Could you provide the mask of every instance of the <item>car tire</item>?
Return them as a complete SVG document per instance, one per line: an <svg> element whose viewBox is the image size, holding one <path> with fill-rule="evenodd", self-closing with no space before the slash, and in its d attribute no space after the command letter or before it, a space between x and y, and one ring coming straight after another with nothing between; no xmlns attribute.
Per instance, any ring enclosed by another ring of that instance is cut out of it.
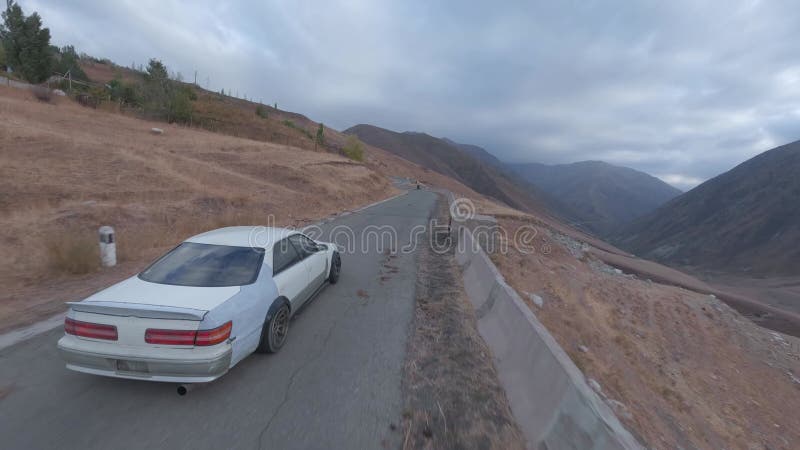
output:
<svg viewBox="0 0 800 450"><path fill-rule="evenodd" d="M269 315L262 328L261 339L256 352L263 353L275 353L279 351L285 343L287 338L290 318L288 303L282 301L277 307L273 314Z"/></svg>
<svg viewBox="0 0 800 450"><path fill-rule="evenodd" d="M341 260L340 256L338 252L334 252L331 259L331 268L330 268L328 280L330 284L337 284L340 274L341 266Z"/></svg>

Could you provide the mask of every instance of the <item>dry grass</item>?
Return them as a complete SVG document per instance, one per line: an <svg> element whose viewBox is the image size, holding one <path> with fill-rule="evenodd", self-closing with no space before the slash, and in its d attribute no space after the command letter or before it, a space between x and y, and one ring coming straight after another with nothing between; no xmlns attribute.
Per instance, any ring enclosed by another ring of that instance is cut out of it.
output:
<svg viewBox="0 0 800 450"><path fill-rule="evenodd" d="M492 363L491 353L478 333L474 312L463 291L452 251L448 254L436 254L424 245L418 257L418 275L415 316L404 368L405 410L403 424L404 448L449 449L477 448L484 449L525 449L525 440L516 424ZM439 221L446 220L444 202L440 202ZM392 256L387 255L387 265Z"/></svg>
<svg viewBox="0 0 800 450"><path fill-rule="evenodd" d="M760 328L717 299L683 289L595 270L597 262L590 253L578 259L559 243L551 240L551 254L511 252L491 255L503 274L587 377L598 380L603 393L626 426L650 448L749 449L755 448L794 449L800 441L800 419L794 411L800 410L800 385L791 378L800 374L800 340ZM500 222L511 233L527 221L507 218ZM533 305L525 292L536 293L545 299L543 309Z"/></svg>
<svg viewBox="0 0 800 450"><path fill-rule="evenodd" d="M166 132L159 137L148 133L154 123L82 107L70 101L41 104L29 91L0 87L0 163L4 176L0 178L0 280L5 289L0 295L0 328L35 320L37 312L50 313L65 301L78 300L84 289L59 289L57 283L42 291L54 276L66 285L60 274L91 271L89 249L97 247L94 236L99 225L112 225L117 233L118 259L134 271L167 249L194 234L228 225L254 225L301 226L325 216L390 196L396 192L387 179L369 167L334 154L233 137L178 126L159 124ZM67 241L51 243L50 236L61 236L68 229ZM91 246L80 243L82 235L91 236ZM265 122L250 111L248 117ZM34 290L39 299L31 301ZM13 313L25 309L25 314Z"/></svg>
<svg viewBox="0 0 800 450"><path fill-rule="evenodd" d="M48 103L52 100L53 95L51 90L49 88L42 86L33 86L29 89L37 100Z"/></svg>
<svg viewBox="0 0 800 450"><path fill-rule="evenodd" d="M87 235L69 232L53 235L45 242L48 264L51 269L57 272L76 275L86 274L97 269L99 264L99 246L97 240Z"/></svg>

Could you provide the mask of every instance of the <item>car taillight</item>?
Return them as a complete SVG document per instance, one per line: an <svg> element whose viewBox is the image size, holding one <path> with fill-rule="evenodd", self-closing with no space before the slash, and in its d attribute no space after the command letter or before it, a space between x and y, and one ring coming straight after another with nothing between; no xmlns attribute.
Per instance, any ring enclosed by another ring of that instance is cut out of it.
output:
<svg viewBox="0 0 800 450"><path fill-rule="evenodd" d="M116 341L118 339L118 335L116 326L78 321L67 317L65 320L65 333L83 337Z"/></svg>
<svg viewBox="0 0 800 450"><path fill-rule="evenodd" d="M147 329L145 333L145 341L150 344L175 345L194 345L195 338L196 334L196 330L176 330L154 329Z"/></svg>
<svg viewBox="0 0 800 450"><path fill-rule="evenodd" d="M215 345L225 341L230 337L233 323L229 321L221 326L210 330L177 330L155 329L147 329L145 333L145 341L150 344L173 345L185 345L208 346Z"/></svg>
<svg viewBox="0 0 800 450"><path fill-rule="evenodd" d="M230 337L232 326L232 322L229 321L221 326L210 330L201 330L197 332L197 336L195 341L195 345L202 346L208 346L215 345L224 341Z"/></svg>

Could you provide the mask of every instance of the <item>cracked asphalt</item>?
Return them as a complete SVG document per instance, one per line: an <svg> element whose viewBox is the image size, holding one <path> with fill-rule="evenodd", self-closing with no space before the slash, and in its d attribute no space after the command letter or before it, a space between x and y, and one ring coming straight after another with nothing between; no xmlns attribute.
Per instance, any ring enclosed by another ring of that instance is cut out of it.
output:
<svg viewBox="0 0 800 450"><path fill-rule="evenodd" d="M293 319L287 345L276 355L252 354L219 380L189 392L184 398L177 395L174 384L113 379L75 373L65 369L56 351L56 343L62 332L60 328L0 351L0 447L7 449L37 449L242 448L246 449L375 448L400 448L403 440L399 425L402 419L402 368L414 307L416 272L416 252L400 252L415 237L423 240L418 227L426 225L437 198L433 192L413 190L402 196L322 225L323 234L349 227L356 237L354 247L342 255L342 272L339 284L328 286ZM366 249L361 239L362 230L385 230L385 224L396 229L396 242L384 231L368 233ZM338 243L344 244L347 236L339 233Z"/></svg>

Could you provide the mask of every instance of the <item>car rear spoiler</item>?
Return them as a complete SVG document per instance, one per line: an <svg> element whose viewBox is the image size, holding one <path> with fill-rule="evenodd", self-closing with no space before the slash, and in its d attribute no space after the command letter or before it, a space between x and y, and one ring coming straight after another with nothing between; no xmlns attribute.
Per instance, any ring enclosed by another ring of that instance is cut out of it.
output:
<svg viewBox="0 0 800 450"><path fill-rule="evenodd" d="M208 311L189 308L144 304L98 301L96 302L67 302L66 304L74 311L128 317L151 318L155 319L202 320Z"/></svg>

